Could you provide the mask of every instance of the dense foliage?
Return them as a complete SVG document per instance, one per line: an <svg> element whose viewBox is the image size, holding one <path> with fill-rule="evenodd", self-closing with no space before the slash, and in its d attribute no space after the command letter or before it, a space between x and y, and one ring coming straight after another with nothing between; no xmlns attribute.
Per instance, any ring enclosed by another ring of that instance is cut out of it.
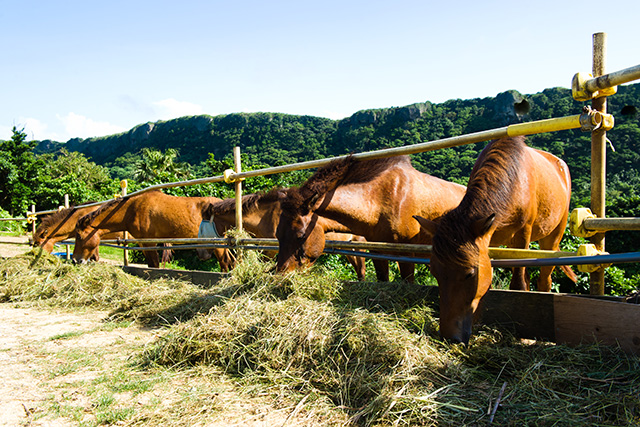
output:
<svg viewBox="0 0 640 427"><path fill-rule="evenodd" d="M349 118L336 121L324 118L273 113L237 113L212 117L204 115L142 124L124 133L99 138L73 139L63 143L51 141L27 142L23 130L14 129L14 137L0 144L0 208L21 214L34 202L39 209L55 208L61 203L63 194L69 194L72 204L113 196L119 190L118 181L128 179L130 191L157 183L221 175L225 169L233 168L232 148L241 147L243 171L344 154L412 144L496 128L515 123L579 114L586 103L574 101L568 88L552 88L533 95L523 95L515 91L507 91L493 98L455 99L439 104L427 102L400 107L358 111ZM638 111L640 100L640 84L618 87L618 93L608 99L608 110L616 118L616 126L607 134L614 150L607 150L607 216L640 216L640 127ZM571 207L590 206L590 134L572 130L529 136L528 145L554 153L568 163L572 176L573 191ZM464 185L485 142L413 155L413 163L417 169ZM245 182L245 192L261 191L277 186L291 186L303 181L309 172L299 172L252 178ZM166 191L176 195L229 197L233 195L233 186L218 183L175 188ZM611 253L637 251L633 233L610 232L607 236L607 248ZM623 266L629 278L640 273L640 269L634 265Z"/></svg>

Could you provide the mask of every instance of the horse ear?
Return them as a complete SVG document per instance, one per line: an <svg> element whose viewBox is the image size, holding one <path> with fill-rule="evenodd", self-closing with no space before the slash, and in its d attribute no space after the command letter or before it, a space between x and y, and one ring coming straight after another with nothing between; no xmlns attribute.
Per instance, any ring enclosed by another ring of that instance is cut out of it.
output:
<svg viewBox="0 0 640 427"><path fill-rule="evenodd" d="M475 221L472 225L472 230L475 236L478 237L482 236L490 232L494 224L495 218L495 212L487 217Z"/></svg>
<svg viewBox="0 0 640 427"><path fill-rule="evenodd" d="M439 225L432 221L417 215L414 215L413 218L417 220L421 228L431 237L432 237L436 234L438 226Z"/></svg>

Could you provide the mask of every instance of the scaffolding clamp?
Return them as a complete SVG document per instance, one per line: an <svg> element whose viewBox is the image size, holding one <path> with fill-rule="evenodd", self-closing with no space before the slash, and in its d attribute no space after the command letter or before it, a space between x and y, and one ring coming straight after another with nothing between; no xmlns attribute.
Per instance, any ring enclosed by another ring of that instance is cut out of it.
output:
<svg viewBox="0 0 640 427"><path fill-rule="evenodd" d="M243 181L246 179L244 178L239 178L239 179L235 177L236 173L231 169L226 169L223 174L224 180L228 184L237 182L238 181Z"/></svg>
<svg viewBox="0 0 640 427"><path fill-rule="evenodd" d="M614 117L610 114L603 113L593 109L589 106L584 106L580 118L581 131L586 132L592 132L596 130L602 130L607 131L613 128L615 122Z"/></svg>
<svg viewBox="0 0 640 427"><path fill-rule="evenodd" d="M575 208L571 213L569 223L570 231L572 235L578 237L587 238L597 234L597 231L587 230L584 225L586 219L598 218L591 211L589 208Z"/></svg>
<svg viewBox="0 0 640 427"><path fill-rule="evenodd" d="M608 255L609 252L599 251L594 244L584 244L579 246L577 252L577 256L587 256ZM581 272L592 273L610 266L613 264L609 263L604 263L602 264L586 264L578 265L578 270Z"/></svg>
<svg viewBox="0 0 640 427"><path fill-rule="evenodd" d="M576 73L572 79L572 95L575 100L580 101L586 101L597 98L614 95L617 91L617 86L602 88L593 92L587 88L587 83L593 79L592 74L582 73Z"/></svg>

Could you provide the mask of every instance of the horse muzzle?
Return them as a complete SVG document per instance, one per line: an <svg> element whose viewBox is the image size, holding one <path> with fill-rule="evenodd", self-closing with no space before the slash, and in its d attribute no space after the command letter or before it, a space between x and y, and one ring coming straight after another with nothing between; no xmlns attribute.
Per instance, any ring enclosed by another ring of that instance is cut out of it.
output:
<svg viewBox="0 0 640 427"><path fill-rule="evenodd" d="M441 322L441 336L453 344L461 344L468 345L469 340L472 333L473 313L471 313L453 321L453 324L448 327Z"/></svg>

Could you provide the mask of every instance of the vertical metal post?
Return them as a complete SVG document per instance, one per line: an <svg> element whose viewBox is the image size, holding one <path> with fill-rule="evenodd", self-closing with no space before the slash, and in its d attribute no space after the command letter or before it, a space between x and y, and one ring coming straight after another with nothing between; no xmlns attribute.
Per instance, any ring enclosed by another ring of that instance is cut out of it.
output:
<svg viewBox="0 0 640 427"><path fill-rule="evenodd" d="M71 259L70 246L71 245L65 245L65 250L66 254L65 258L67 261ZM69 200L69 196L70 195L66 194L64 196L64 208L67 209L70 207Z"/></svg>
<svg viewBox="0 0 640 427"><path fill-rule="evenodd" d="M599 218L605 218L606 163L606 131L600 130L592 131L591 148L591 211ZM597 33L593 35L593 64L592 73L593 77L598 77L606 73L605 67L606 57L606 33ZM590 294L595 295L604 295L604 268L602 268L590 274ZM600 97L592 100L592 108L603 113L607 112L607 97ZM605 250L605 232L593 236L590 240L600 252Z"/></svg>
<svg viewBox="0 0 640 427"><path fill-rule="evenodd" d="M235 197L236 219L236 226L239 231L243 230L242 217L242 184L240 180L235 180ZM241 173L241 164L240 147L236 146L233 151L234 157L235 173Z"/></svg>
<svg viewBox="0 0 640 427"><path fill-rule="evenodd" d="M122 197L126 197L127 195L127 188L128 184L127 180L122 180L120 183L121 189L121 193ZM129 266L128 251L126 248L126 244L124 245L123 254L123 265L125 266ZM123 234L123 238L124 240L128 239L128 232L124 230Z"/></svg>

